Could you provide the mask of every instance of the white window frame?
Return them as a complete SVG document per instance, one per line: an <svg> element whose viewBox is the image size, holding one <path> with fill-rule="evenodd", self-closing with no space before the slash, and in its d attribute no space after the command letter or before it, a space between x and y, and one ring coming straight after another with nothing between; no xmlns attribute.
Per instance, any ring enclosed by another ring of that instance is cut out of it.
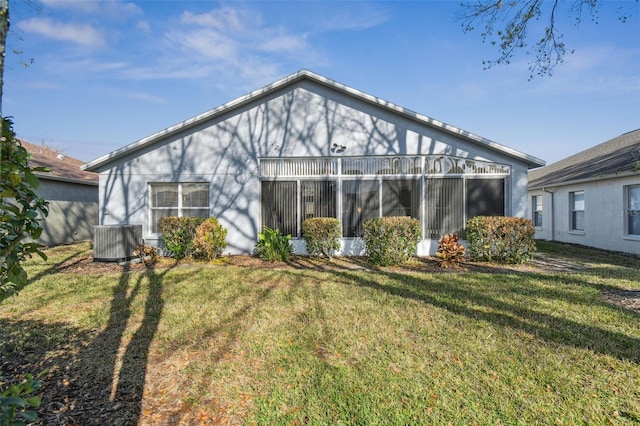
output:
<svg viewBox="0 0 640 426"><path fill-rule="evenodd" d="M194 182L148 182L149 210L148 218L149 234L152 235L160 235L160 231L154 232L153 211L170 210L177 210L178 217L183 217L185 211L192 210L206 210L210 213L211 198L209 193L210 187L209 182L199 181ZM189 207L183 206L183 187L188 185L206 185L207 189L207 206L193 207ZM177 197L178 205L169 207L153 207L153 186L174 186L178 188L178 193Z"/></svg>
<svg viewBox="0 0 640 426"><path fill-rule="evenodd" d="M536 229L542 229L543 225L543 202L542 195L534 195L531 197L532 217L532 221ZM538 217L540 224L538 226Z"/></svg>
<svg viewBox="0 0 640 426"><path fill-rule="evenodd" d="M629 185L624 187L624 213L625 221L624 225L625 235L632 238L640 238L640 233L636 234L630 232L631 230L630 222L632 217L636 217L640 216L640 199L635 199L631 197L631 191L635 190L640 192L640 185Z"/></svg>
<svg viewBox="0 0 640 426"><path fill-rule="evenodd" d="M578 233L585 233L584 224L586 219L585 214L586 207L585 192L584 190L579 190L577 191L573 191L569 193L569 228L571 232ZM583 228L577 228L575 213L580 213L578 212L582 212L583 220ZM583 209L577 209L576 207L576 195L582 195Z"/></svg>

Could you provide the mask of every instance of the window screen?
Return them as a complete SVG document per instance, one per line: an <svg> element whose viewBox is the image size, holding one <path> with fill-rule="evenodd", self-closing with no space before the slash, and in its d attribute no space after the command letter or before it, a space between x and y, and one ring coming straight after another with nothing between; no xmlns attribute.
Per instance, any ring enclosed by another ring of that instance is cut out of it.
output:
<svg viewBox="0 0 640 426"><path fill-rule="evenodd" d="M425 210L426 238L437 239L448 233L456 233L461 236L463 235L464 222L463 193L463 180L459 178L444 178L440 179L427 179L425 182Z"/></svg>
<svg viewBox="0 0 640 426"><path fill-rule="evenodd" d="M505 213L505 188L504 179L466 179L466 220L470 219L476 216L503 216Z"/></svg>
<svg viewBox="0 0 640 426"><path fill-rule="evenodd" d="M379 184L378 180L346 180L342 182L343 204L343 212L342 216L343 236L348 237L362 237L364 234L363 223L372 218L379 217L380 213Z"/></svg>

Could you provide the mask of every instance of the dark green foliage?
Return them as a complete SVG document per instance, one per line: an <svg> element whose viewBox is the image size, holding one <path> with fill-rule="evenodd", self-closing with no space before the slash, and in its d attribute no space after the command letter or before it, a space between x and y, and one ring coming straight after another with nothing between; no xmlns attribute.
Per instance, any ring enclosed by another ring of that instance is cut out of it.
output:
<svg viewBox="0 0 640 426"><path fill-rule="evenodd" d="M164 217L160 219L159 224L165 248L177 259L181 259L192 256L195 250L194 241L196 229L206 219L194 217Z"/></svg>
<svg viewBox="0 0 640 426"><path fill-rule="evenodd" d="M447 234L438 240L438 248L436 253L437 257L441 258L442 260L440 264L442 268L458 267L460 262L464 262L465 252L465 248L459 241L458 234L454 233L452 234Z"/></svg>
<svg viewBox="0 0 640 426"><path fill-rule="evenodd" d="M24 425L35 422L38 418L36 411L32 410L39 408L41 403L40 397L34 395L42 385L38 377L34 378L32 374L26 374L26 380L19 384L12 385L0 394L0 426L17 426Z"/></svg>
<svg viewBox="0 0 640 426"><path fill-rule="evenodd" d="M514 264L524 263L532 258L536 248L534 237L535 229L531 220L522 218L496 216L492 217L484 216L478 216L469 220L466 225L466 237L469 243L469 252L472 259L483 261L495 261Z"/></svg>
<svg viewBox="0 0 640 426"><path fill-rule="evenodd" d="M220 256L227 245L226 239L227 229L221 226L217 218L209 218L203 222L196 228L194 244L195 252L195 256L209 260L212 260Z"/></svg>
<svg viewBox="0 0 640 426"><path fill-rule="evenodd" d="M337 218L321 217L306 219L303 223L303 234L306 244L307 251L313 256L322 256L330 258L335 250L340 250L340 243L341 233L340 222Z"/></svg>
<svg viewBox="0 0 640 426"><path fill-rule="evenodd" d="M364 224L364 237L367 257L371 263L385 266L402 264L408 261L414 254L421 236L420 222L414 218L403 216L397 217L381 217L368 220Z"/></svg>
<svg viewBox="0 0 640 426"><path fill-rule="evenodd" d="M36 254L46 260L45 254L41 251L42 245L33 241L39 238L43 229L41 223L42 218L48 215L48 203L34 192L39 186L39 181L33 172L45 172L49 169L42 167L30 167L28 163L29 154L15 137L12 121L6 118L2 118L2 133L0 161L0 297L16 292L27 283L27 275L21 264L25 260Z"/></svg>
<svg viewBox="0 0 640 426"><path fill-rule="evenodd" d="M271 261L280 261L287 262L293 253L293 248L290 243L291 235L283 235L280 231L265 227L262 233L257 234L259 238L255 248L255 252L257 256L264 260Z"/></svg>

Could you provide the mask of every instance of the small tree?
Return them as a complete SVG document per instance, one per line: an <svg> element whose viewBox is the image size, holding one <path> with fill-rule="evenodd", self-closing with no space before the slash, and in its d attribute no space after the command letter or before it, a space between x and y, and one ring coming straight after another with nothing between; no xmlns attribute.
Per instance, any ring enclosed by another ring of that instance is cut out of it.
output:
<svg viewBox="0 0 640 426"><path fill-rule="evenodd" d="M43 245L35 242L40 236L43 229L41 221L48 213L48 203L36 194L35 190L39 187L39 181L33 172L43 172L49 169L42 167L30 167L28 163L29 154L16 138L12 121L7 118L2 118L2 129L0 162L0 296L5 296L16 292L27 283L27 274L21 264L27 258L31 257L34 253L46 260L46 256L41 250Z"/></svg>

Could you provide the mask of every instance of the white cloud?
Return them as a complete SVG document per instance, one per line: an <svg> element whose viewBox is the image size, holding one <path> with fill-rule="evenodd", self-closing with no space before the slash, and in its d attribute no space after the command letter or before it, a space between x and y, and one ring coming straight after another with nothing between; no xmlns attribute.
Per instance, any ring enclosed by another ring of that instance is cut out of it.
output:
<svg viewBox="0 0 640 426"><path fill-rule="evenodd" d="M23 31L39 34L51 39L71 42L80 45L94 47L99 47L106 44L106 40L101 32L86 24L79 24L61 23L48 18L32 18L27 20L19 22L18 27Z"/></svg>
<svg viewBox="0 0 640 426"><path fill-rule="evenodd" d="M182 15L181 20L181 24L194 24L205 27L214 28L220 30L238 32L244 30L244 23L247 17L240 9L234 9L230 7L224 7L202 14L194 14L186 10Z"/></svg>
<svg viewBox="0 0 640 426"><path fill-rule="evenodd" d="M194 61L200 61L204 59L225 60L229 60L235 57L236 53L237 45L236 41L228 37L224 34L212 29L199 29L192 31L182 31L178 30L169 32L166 36L166 40L171 47L179 49L188 54L194 55Z"/></svg>
<svg viewBox="0 0 640 426"><path fill-rule="evenodd" d="M151 27L148 21L144 20L137 22L136 26L138 29L144 32L149 32L151 31Z"/></svg>
<svg viewBox="0 0 640 426"><path fill-rule="evenodd" d="M45 0L40 0L46 7L61 10L65 9L77 13L100 15L102 17L116 18L120 19L124 17L138 16L143 14L142 9L134 3L117 0L103 1L91 1L87 0L77 1Z"/></svg>

